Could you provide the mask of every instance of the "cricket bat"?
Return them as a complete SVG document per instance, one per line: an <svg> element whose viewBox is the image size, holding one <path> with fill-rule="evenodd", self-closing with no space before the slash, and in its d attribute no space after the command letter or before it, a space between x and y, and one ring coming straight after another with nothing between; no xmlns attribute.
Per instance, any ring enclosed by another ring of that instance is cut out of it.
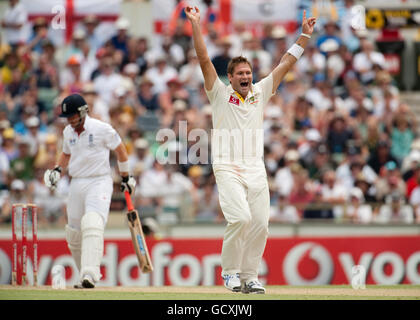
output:
<svg viewBox="0 0 420 320"><path fill-rule="evenodd" d="M143 232L142 227L137 210L134 209L130 195L128 191L125 191L125 197L127 205L127 215L129 227L131 233L133 245L137 256L140 268L143 273L148 273L153 271L153 267L152 262L150 258L147 246Z"/></svg>

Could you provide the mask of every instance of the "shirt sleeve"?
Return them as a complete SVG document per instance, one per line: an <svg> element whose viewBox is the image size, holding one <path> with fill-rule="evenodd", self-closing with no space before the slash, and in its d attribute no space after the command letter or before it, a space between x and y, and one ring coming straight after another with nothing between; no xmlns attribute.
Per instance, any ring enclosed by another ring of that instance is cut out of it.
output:
<svg viewBox="0 0 420 320"><path fill-rule="evenodd" d="M107 124L105 124L104 129L104 136L105 146L111 150L114 150L122 141L119 135L113 127Z"/></svg>
<svg viewBox="0 0 420 320"><path fill-rule="evenodd" d="M258 86L261 90L264 104L265 106L273 95L273 77L271 72L269 75L257 83L256 86Z"/></svg>
<svg viewBox="0 0 420 320"><path fill-rule="evenodd" d="M70 147L69 147L67 135L64 133L66 133L66 129L63 133L63 144L62 149L63 153L67 154L71 154Z"/></svg>
<svg viewBox="0 0 420 320"><path fill-rule="evenodd" d="M224 83L217 77L217 78L215 81L211 90L205 90L209 100L210 104L212 104L213 107L214 105L214 103L221 94L226 87Z"/></svg>

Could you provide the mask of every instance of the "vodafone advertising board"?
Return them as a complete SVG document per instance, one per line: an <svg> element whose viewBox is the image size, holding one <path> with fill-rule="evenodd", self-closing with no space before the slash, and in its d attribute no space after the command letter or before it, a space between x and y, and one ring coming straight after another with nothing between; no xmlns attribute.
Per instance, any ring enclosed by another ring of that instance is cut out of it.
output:
<svg viewBox="0 0 420 320"><path fill-rule="evenodd" d="M371 237L285 238L269 238L260 268L260 281L270 285L308 285L351 284L353 265L362 265L366 271L366 284L390 285L402 283L413 284L420 284L420 236L377 236ZM136 257L129 239L120 240L106 239L105 244L105 252L102 264L102 286L157 286L168 285L185 286L208 285L222 285L220 277L220 255L222 240L216 239L166 239L158 241L147 239L155 270L152 274L142 274L138 272ZM38 277L39 285L50 285L52 281L52 268L57 265L64 267L67 285L71 285L77 281L74 263L64 239L39 241L39 260ZM12 245L11 241L2 239L0 243L0 284L10 283ZM29 278L32 282L32 253L29 249Z"/></svg>

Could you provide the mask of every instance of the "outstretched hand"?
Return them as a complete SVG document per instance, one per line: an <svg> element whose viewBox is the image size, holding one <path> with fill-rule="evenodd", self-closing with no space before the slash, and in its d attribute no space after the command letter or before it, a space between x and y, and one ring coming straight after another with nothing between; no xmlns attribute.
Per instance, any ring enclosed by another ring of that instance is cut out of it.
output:
<svg viewBox="0 0 420 320"><path fill-rule="evenodd" d="M302 31L303 33L311 35L313 33L315 24L316 24L316 18L314 17L306 18L306 10L303 11L302 26Z"/></svg>
<svg viewBox="0 0 420 320"><path fill-rule="evenodd" d="M196 22L197 24L200 20L200 12L198 8L196 7L187 6L185 9L185 11L187 18L192 22L190 23Z"/></svg>

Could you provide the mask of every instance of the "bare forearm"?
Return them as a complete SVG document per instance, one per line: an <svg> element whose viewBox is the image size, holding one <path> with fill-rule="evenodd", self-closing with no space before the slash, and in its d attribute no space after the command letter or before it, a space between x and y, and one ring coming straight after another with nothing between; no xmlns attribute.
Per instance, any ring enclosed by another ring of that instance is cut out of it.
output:
<svg viewBox="0 0 420 320"><path fill-rule="evenodd" d="M58 166L64 169L67 168L70 159L70 155L63 153L61 153L56 164L56 166Z"/></svg>
<svg viewBox="0 0 420 320"><path fill-rule="evenodd" d="M202 34L199 23L195 22L192 22L193 40L194 47L197 55L197 57L200 63L200 65L202 65L211 59L209 58L208 54Z"/></svg>

